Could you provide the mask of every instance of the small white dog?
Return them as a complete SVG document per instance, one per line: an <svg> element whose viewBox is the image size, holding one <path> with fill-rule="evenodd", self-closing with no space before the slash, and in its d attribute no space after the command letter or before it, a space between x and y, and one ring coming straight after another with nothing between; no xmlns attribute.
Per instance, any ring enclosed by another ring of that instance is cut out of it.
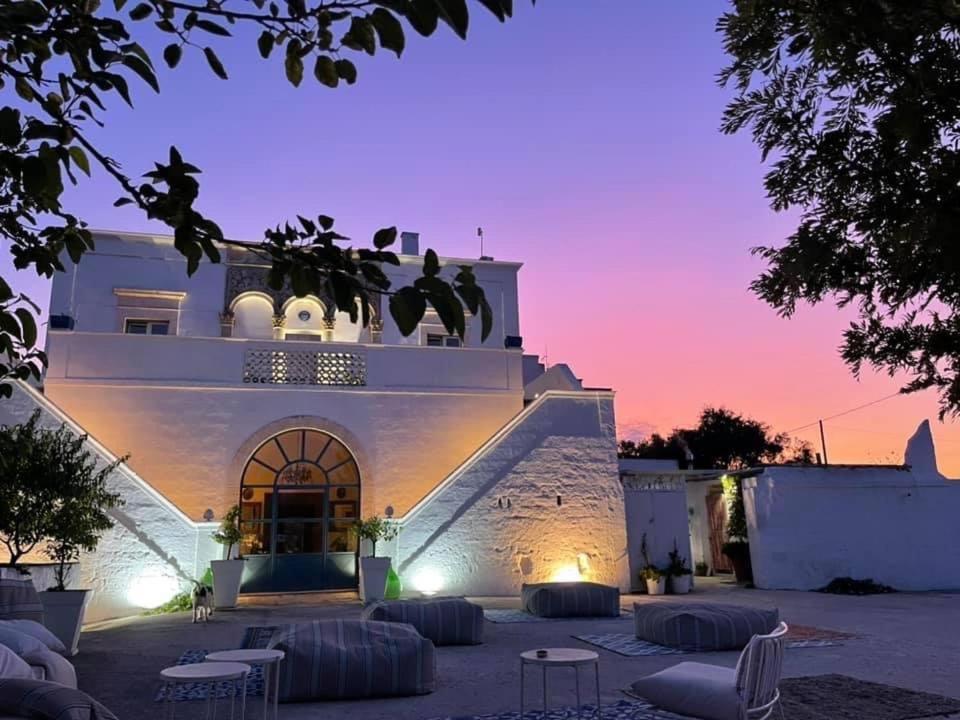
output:
<svg viewBox="0 0 960 720"><path fill-rule="evenodd" d="M195 587L192 594L192 608L193 618L192 622L197 623L200 619L205 623L214 612L214 597L212 587L194 581Z"/></svg>

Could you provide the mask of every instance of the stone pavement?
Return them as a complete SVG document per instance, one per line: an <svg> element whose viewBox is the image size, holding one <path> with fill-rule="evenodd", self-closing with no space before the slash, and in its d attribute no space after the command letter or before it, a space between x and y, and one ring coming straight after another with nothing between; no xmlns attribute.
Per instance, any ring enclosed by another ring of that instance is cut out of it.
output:
<svg viewBox="0 0 960 720"><path fill-rule="evenodd" d="M837 647L789 650L785 659L784 676L841 673L868 680L960 698L960 628L960 594L938 593L877 595L862 598L799 592L748 590L711 579L686 599L690 601L728 602L779 609L784 621L859 635ZM216 613L209 624L191 625L188 613L140 618L103 625L82 633L79 655L74 658L81 688L115 711L122 720L162 717L162 706L154 701L160 669L173 664L185 649L216 650L237 647L247 625L278 625L317 618L360 616L360 602L339 597L337 602L321 602L311 606L289 604L254 606ZM590 648L570 636L585 633L632 632L632 620L613 619L513 624L485 624L486 642L482 646L438 648L438 687L435 693L422 697L280 706L281 720L349 716L353 720L405 719L416 720L517 710L519 689L519 652L532 648L565 646ZM628 658L600 649L601 698L604 703L622 700L621 690L639 677L678 662L676 655ZM572 680L557 673L550 686L550 703L554 705L573 703ZM735 665L738 652L686 655L681 658L729 666ZM177 718L202 717L202 703L178 703ZM486 607L520 607L516 598L478 599ZM677 598L630 597L623 602L664 602ZM259 703L248 708L248 718L259 718ZM592 678L584 687L585 696L592 696Z"/></svg>

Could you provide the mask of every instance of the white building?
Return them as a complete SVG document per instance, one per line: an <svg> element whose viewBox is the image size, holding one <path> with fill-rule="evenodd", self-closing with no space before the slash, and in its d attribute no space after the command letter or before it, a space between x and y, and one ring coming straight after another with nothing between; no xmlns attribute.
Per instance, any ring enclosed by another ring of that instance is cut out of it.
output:
<svg viewBox="0 0 960 720"><path fill-rule="evenodd" d="M88 620L116 616L161 603L201 573L220 551L209 535L230 505L242 506L246 593L355 588L358 547L348 528L360 516L387 515L401 523L400 536L378 553L392 556L407 588L425 579L449 593L515 594L522 582L543 581L572 568L589 568L589 579L626 586L624 500L618 477L612 392L585 389L565 365L545 369L521 351L517 282L520 263L446 259L442 263L470 263L494 310L494 331L481 343L478 324L468 328L463 345L430 313L411 337L402 337L383 305L375 305L368 329L354 324L324 298L298 298L266 288L266 267L251 254L227 248L222 264L204 263L192 279L169 237L97 232L96 251L54 278L43 395L22 385L13 401L0 403L0 423L19 422L40 406L50 424L66 420L87 434L102 461L129 454L129 460L113 479L128 501L95 555L84 559L77 584L96 590ZM404 234L400 267L385 268L396 287L410 282L421 274L416 235Z"/></svg>

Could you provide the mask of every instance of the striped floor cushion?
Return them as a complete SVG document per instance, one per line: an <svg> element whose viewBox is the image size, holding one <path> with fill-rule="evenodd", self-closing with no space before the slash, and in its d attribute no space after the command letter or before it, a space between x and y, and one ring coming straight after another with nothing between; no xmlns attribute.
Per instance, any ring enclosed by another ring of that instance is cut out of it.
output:
<svg viewBox="0 0 960 720"><path fill-rule="evenodd" d="M689 604L652 603L648 604L634 604L635 633L637 638L665 646L687 651L739 650L743 648L754 635L771 633L779 624L779 614L776 609L768 610L724 604Z"/></svg>
<svg viewBox="0 0 960 720"><path fill-rule="evenodd" d="M521 595L523 609L527 612L540 617L620 617L620 596L617 588L589 582L577 582L563 583L557 582L525 585L522 586Z"/></svg>
<svg viewBox="0 0 960 720"><path fill-rule="evenodd" d="M0 578L0 619L10 620L17 619L31 620L44 624L44 611L39 596L31 579Z"/></svg>
<svg viewBox="0 0 960 720"><path fill-rule="evenodd" d="M432 641L436 646L451 645L474 645L483 643L484 612L483 608L460 597L445 597L441 598L398 600L386 600L375 602L364 608L361 619L410 624L424 637Z"/></svg>
<svg viewBox="0 0 960 720"><path fill-rule="evenodd" d="M433 642L422 637L411 625L358 620L320 620L280 627L274 633L268 647L284 651L285 658L280 667L280 702L317 700L352 699L425 694L434 691L436 668Z"/></svg>

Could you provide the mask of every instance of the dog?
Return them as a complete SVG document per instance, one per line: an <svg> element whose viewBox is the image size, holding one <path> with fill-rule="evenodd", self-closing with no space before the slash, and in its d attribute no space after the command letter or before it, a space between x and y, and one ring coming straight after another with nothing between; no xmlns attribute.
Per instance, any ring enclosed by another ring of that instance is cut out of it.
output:
<svg viewBox="0 0 960 720"><path fill-rule="evenodd" d="M196 581L193 582L195 586L192 595L192 611L193 617L192 621L194 624L200 621L207 622L210 616L212 616L214 611L214 599L213 588Z"/></svg>

